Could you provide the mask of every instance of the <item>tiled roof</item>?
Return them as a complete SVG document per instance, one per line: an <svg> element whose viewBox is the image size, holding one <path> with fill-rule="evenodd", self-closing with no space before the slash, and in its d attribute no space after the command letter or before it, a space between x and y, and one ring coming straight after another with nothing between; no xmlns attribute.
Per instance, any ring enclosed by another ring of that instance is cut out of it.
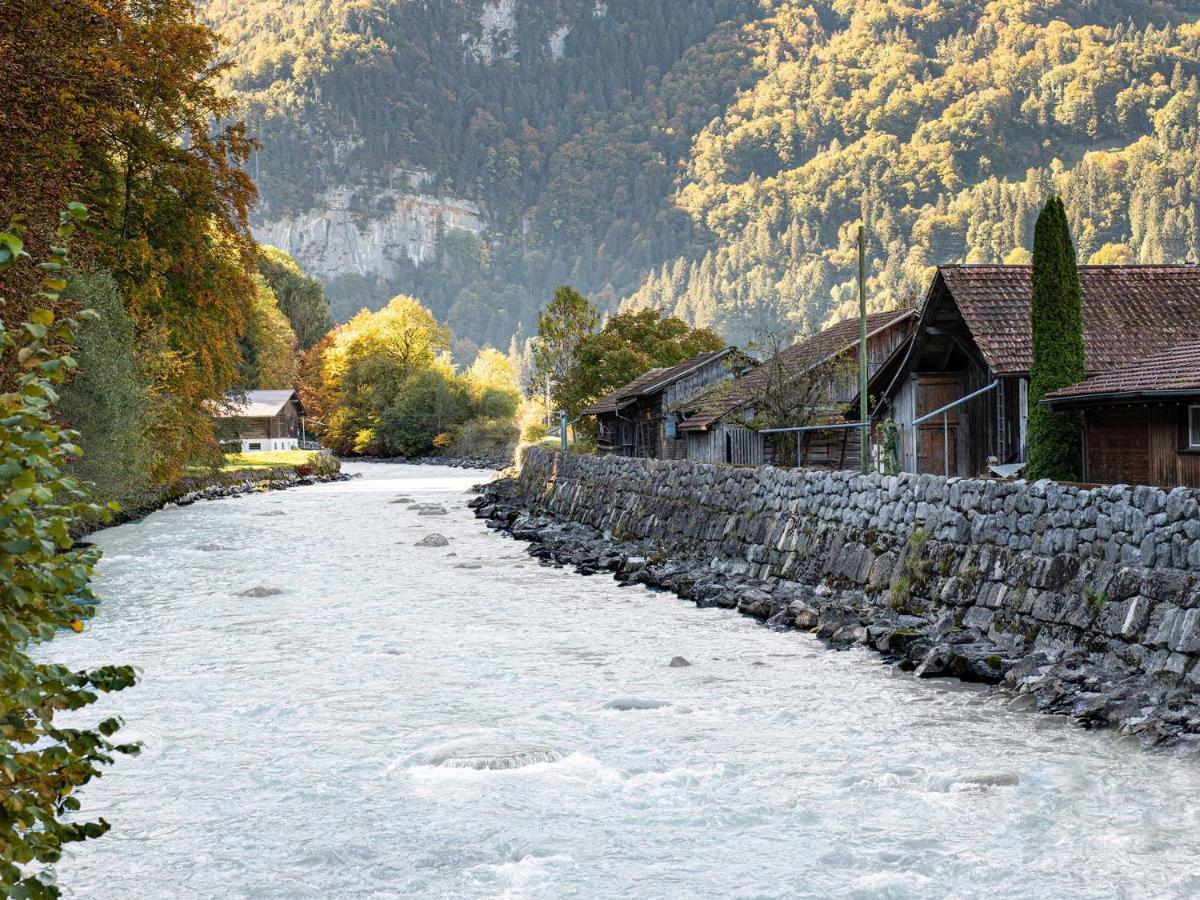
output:
<svg viewBox="0 0 1200 900"><path fill-rule="evenodd" d="M293 390L253 390L242 393L231 393L226 395L224 403L220 406L216 418L269 418L275 416L297 393Z"/></svg>
<svg viewBox="0 0 1200 900"><path fill-rule="evenodd" d="M1200 395L1200 340L1180 344L1168 350L1089 378L1070 386L1047 394L1047 400L1067 401L1112 396L1132 396L1182 392L1193 392Z"/></svg>
<svg viewBox="0 0 1200 900"><path fill-rule="evenodd" d="M694 400L679 407L688 414L681 426L684 430L702 430L748 404L761 393L773 374L768 366L762 366L733 381L714 385ZM797 376L854 347L859 339L859 320L855 317L843 320L811 337L779 352L777 359ZM869 335L891 326L915 314L915 310L908 308L867 314L867 330Z"/></svg>
<svg viewBox="0 0 1200 900"><path fill-rule="evenodd" d="M643 396L656 393L696 369L715 361L737 349L732 347L727 347L720 350L699 354L673 367L652 369L631 381L582 410L580 415L593 415L614 411L622 403Z"/></svg>
<svg viewBox="0 0 1200 900"><path fill-rule="evenodd" d="M1087 371L1104 372L1181 342L1200 337L1200 266L1083 266L1079 267ZM988 364L996 374L1028 373L1031 361L1031 266L1001 265L939 266L941 274Z"/></svg>

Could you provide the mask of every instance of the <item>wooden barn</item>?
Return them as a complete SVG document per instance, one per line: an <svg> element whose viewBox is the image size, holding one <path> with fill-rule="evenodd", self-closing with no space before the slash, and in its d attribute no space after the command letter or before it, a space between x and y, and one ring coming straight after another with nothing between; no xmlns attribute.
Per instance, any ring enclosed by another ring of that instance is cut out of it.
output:
<svg viewBox="0 0 1200 900"><path fill-rule="evenodd" d="M1119 367L1048 395L1043 401L1055 410L1079 410L1083 421L1084 477L1086 481L1105 483L1148 484L1168 488L1182 485L1200 488L1200 338Z"/></svg>
<svg viewBox="0 0 1200 900"><path fill-rule="evenodd" d="M911 345L901 361L885 367L871 380L870 393L879 403L873 416L879 421L891 417L899 428L900 462L903 471L967 476L1017 473L1025 461L1029 371L1031 360L1031 267L1005 265L939 266L926 295ZM1111 371L1200 335L1200 267L1178 266L1080 266L1086 363L1088 375Z"/></svg>
<svg viewBox="0 0 1200 900"><path fill-rule="evenodd" d="M218 439L225 445L239 444L242 452L298 449L303 436L302 419L304 411L297 392L293 390L253 390L243 393L229 393L215 416Z"/></svg>
<svg viewBox="0 0 1200 900"><path fill-rule="evenodd" d="M686 446L676 430L676 417L670 412L674 405L715 383L733 378L754 363L734 347L727 347L722 350L700 354L676 366L652 369L584 409L581 414L597 417L597 453L625 456L680 459L686 457Z"/></svg>
<svg viewBox="0 0 1200 900"><path fill-rule="evenodd" d="M821 404L829 406L818 414L824 423L845 423L840 409L858 392L859 319L846 319L801 342L795 344L730 384L718 385L675 407L682 419L678 429L686 440L687 458L694 461L754 465L777 462L779 441L752 429L756 400L790 382L811 391L808 380L819 374L828 381L820 385ZM913 308L868 314L868 373L876 372L901 355L911 337L916 316ZM852 428L806 434L800 441L798 459L801 465L839 469L858 466L860 434ZM781 464L792 465L797 461L789 450L788 460L778 459Z"/></svg>

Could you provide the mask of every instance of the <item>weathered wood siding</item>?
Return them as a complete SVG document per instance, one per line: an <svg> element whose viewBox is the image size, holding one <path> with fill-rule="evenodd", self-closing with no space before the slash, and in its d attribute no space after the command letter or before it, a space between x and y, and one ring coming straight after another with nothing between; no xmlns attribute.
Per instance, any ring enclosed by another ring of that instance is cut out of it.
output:
<svg viewBox="0 0 1200 900"><path fill-rule="evenodd" d="M1152 407L1150 435L1149 439L1152 483L1166 488L1178 486L1200 487L1200 453L1188 448L1187 423L1186 419L1188 404L1163 404Z"/></svg>
<svg viewBox="0 0 1200 900"><path fill-rule="evenodd" d="M219 440L226 441L242 439L258 439L299 438L299 414L296 402L289 402L273 417L229 417L216 419L216 432Z"/></svg>
<svg viewBox="0 0 1200 900"><path fill-rule="evenodd" d="M1145 484L1149 482L1151 469L1149 456L1150 416L1146 407L1126 407L1088 410L1085 415L1085 479L1092 482L1107 483Z"/></svg>
<svg viewBox="0 0 1200 900"><path fill-rule="evenodd" d="M680 433L670 434L667 424L673 406L696 395L706 387L730 376L728 357L723 357L699 368L684 377L665 386L660 390L622 406L617 413L598 414L597 453L604 455L674 459L687 459L687 439Z"/></svg>
<svg viewBox="0 0 1200 900"><path fill-rule="evenodd" d="M717 423L705 431L686 431L686 460L739 465L760 465L767 461L764 451L764 436L742 426L723 423Z"/></svg>
<svg viewBox="0 0 1200 900"><path fill-rule="evenodd" d="M1200 454L1187 446L1186 416L1188 404L1180 403L1162 403L1090 408L1085 411L1084 446L1086 480L1099 483L1149 484L1167 489L1179 486L1200 487Z"/></svg>

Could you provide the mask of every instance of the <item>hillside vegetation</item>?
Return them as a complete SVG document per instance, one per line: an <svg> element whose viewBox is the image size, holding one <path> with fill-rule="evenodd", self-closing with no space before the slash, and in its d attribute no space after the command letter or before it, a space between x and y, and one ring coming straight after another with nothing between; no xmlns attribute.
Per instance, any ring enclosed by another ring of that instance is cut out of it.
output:
<svg viewBox="0 0 1200 900"><path fill-rule="evenodd" d="M1176 261L1198 256L1196 181L1200 3L965 2L693 0L675 3L575 0L514 3L333 0L310 4L210 0L205 10L227 38L238 69L232 81L264 146L253 163L267 217L308 207L326 186L354 186L368 220L372 192L405 166L433 172L432 191L480 202L489 227L482 241L462 231L445 234L435 260L419 267L405 263L391 284L351 278L330 287L344 316L402 290L418 297L462 337L503 346L518 329L526 335L556 284L570 282L607 308L657 306L741 340L767 327L802 331L846 312L851 295L853 230L860 218L869 223L872 305L904 303L917 295L937 261L1025 260L1036 210L1051 191L1062 192L1084 261Z"/></svg>

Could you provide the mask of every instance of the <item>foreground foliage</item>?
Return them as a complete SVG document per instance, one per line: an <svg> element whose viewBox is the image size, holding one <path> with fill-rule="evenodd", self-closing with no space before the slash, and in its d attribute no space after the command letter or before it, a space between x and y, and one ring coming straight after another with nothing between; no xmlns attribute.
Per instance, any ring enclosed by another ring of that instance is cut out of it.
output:
<svg viewBox="0 0 1200 900"><path fill-rule="evenodd" d="M34 661L28 654L29 646L51 639L60 629L80 630L93 612L95 600L89 582L100 552L96 547L72 545L71 528L80 518L103 517L105 510L87 501L78 481L64 473L69 460L82 454L73 434L54 422L56 389L76 363L55 348L73 344L81 318L57 317L52 311L64 286L65 245L84 213L77 204L62 216L50 258L42 267L47 273L41 290L32 294L29 320L18 330L0 330L4 361L16 369L14 389L0 396L0 889L7 895L39 897L58 895L45 867L59 860L64 844L100 836L110 827L104 820L78 821L73 814L81 809L74 790L95 778L116 753L136 753L136 747L111 741L121 722L110 717L89 728L65 727L55 720L63 713L81 710L95 702L99 694L129 687L136 679L130 666L110 666L88 671L72 671L64 666ZM11 269L25 256L20 226L0 234L0 274Z"/></svg>
<svg viewBox="0 0 1200 900"><path fill-rule="evenodd" d="M77 235L76 262L82 271L111 276L126 316L135 329L141 373L152 379L153 411L144 421L155 453L148 459L155 482L168 483L198 459L215 462L218 456L207 403L237 384L242 372L241 338L255 303L257 250L249 230L248 214L257 193L243 166L256 146L236 116L236 100L221 89L222 62L217 36L201 21L191 0L12 0L4 5L5 28L0 29L0 98L4 98L0 121L0 222L20 212L29 214L25 238L36 257L52 243L58 210L67 197L84 199L91 213L86 227ZM30 315L37 278L19 271L12 273L3 319L10 329ZM70 295L40 302L57 315L70 315L77 306ZM9 361L0 370L0 380L10 384L19 372Z"/></svg>

